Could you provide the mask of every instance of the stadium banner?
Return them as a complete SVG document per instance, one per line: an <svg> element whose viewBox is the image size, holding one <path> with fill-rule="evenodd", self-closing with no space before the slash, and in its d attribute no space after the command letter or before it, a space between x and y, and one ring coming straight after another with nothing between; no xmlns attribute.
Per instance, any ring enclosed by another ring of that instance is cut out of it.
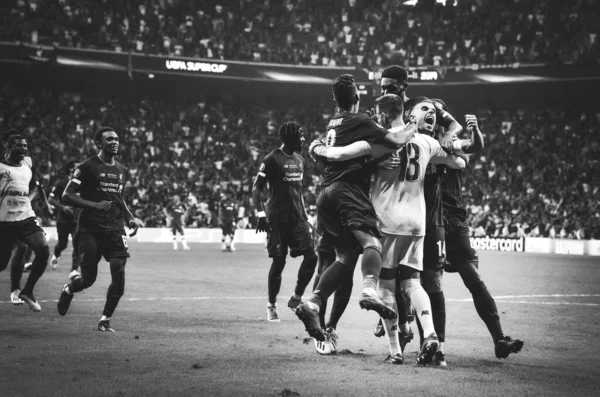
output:
<svg viewBox="0 0 600 397"><path fill-rule="evenodd" d="M524 238L492 237L487 236L485 237L471 237L470 239L472 248L476 250L496 251L517 252L523 252L525 247Z"/></svg>
<svg viewBox="0 0 600 397"><path fill-rule="evenodd" d="M554 248L553 239L547 238L525 238L525 252L534 253L543 253L547 254L549 253L553 253Z"/></svg>
<svg viewBox="0 0 600 397"><path fill-rule="evenodd" d="M324 84L331 85L332 81L340 74L347 73L354 75L358 85L369 85L368 71L357 67L333 67L260 63L234 61L215 59L187 58L172 56L154 56L135 53L128 53L99 50L58 47L46 47L0 42L0 60L11 59L21 61L24 57L21 47L26 50L30 58L36 56L43 58L46 51L52 51L58 65L109 70L120 70L129 73L143 73L147 75L162 74L172 74L204 78L283 83Z"/></svg>

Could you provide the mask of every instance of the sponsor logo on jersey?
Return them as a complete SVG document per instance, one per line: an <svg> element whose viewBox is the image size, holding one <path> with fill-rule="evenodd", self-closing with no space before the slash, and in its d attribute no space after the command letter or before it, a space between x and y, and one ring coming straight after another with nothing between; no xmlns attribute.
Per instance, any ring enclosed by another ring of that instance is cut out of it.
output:
<svg viewBox="0 0 600 397"><path fill-rule="evenodd" d="M102 177L106 177L106 173L100 173L99 176Z"/></svg>
<svg viewBox="0 0 600 397"><path fill-rule="evenodd" d="M285 172L285 175L283 179L284 182L289 182L302 181L303 177L303 173L301 172Z"/></svg>

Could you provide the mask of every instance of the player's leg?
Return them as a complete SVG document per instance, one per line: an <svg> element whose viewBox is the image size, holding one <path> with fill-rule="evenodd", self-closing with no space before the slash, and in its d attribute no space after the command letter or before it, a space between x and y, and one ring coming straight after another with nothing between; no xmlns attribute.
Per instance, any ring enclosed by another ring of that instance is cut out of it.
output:
<svg viewBox="0 0 600 397"><path fill-rule="evenodd" d="M24 222L22 226L20 238L32 250L35 255L28 278L21 292L20 296L29 306L32 311L40 311L41 309L34 296L33 291L36 284L46 270L50 255L49 247L47 243L46 237L43 231L33 219Z"/></svg>
<svg viewBox="0 0 600 397"><path fill-rule="evenodd" d="M20 305L24 303L19 297L21 290L21 280L23 272L25 255L28 248L28 246L18 239L14 240L14 247L9 261L11 284L11 302L16 305Z"/></svg>
<svg viewBox="0 0 600 397"><path fill-rule="evenodd" d="M72 248L73 246L72 256L71 271L69 275L69 279L72 279L78 276L82 276L78 270L80 266L79 245L77 241L78 237L78 232L74 231L72 234Z"/></svg>
<svg viewBox="0 0 600 397"><path fill-rule="evenodd" d="M447 235L448 255L451 265L447 267L450 272L457 271L464 283L471 293L476 310L479 316L485 324L493 340L495 347L495 353L498 358L505 358L511 353L519 353L524 343L518 339L513 339L504 335L495 301L489 292L484 282L478 269L478 258L477 253L471 248L468 227L459 225L458 227L453 227Z"/></svg>
<svg viewBox="0 0 600 397"><path fill-rule="evenodd" d="M430 299L435 330L439 340L439 348L434 360L436 365L447 366L444 356L444 348L446 321L445 298L443 290L443 272L446 262L445 237L445 229L441 226L427 229L424 241L424 269L421 275L421 282Z"/></svg>
<svg viewBox="0 0 600 397"><path fill-rule="evenodd" d="M286 259L288 248L284 241L283 241L280 228L284 228L288 225L284 224L273 223L267 235L268 241L268 245L267 247L269 255L272 260L268 276L268 292L267 315L267 320L270 322L278 322L280 321L277 310L277 297L280 290L282 279L282 274L286 264Z"/></svg>
<svg viewBox="0 0 600 397"><path fill-rule="evenodd" d="M176 223L173 219L171 222L172 244L173 244L173 250L177 250L178 249L177 238L177 230Z"/></svg>
<svg viewBox="0 0 600 397"><path fill-rule="evenodd" d="M290 256L294 258L301 255L303 256L303 260L300 265L298 272L296 285L293 294L288 301L288 307L294 310L301 303L304 292L315 272L318 259L315 251L309 225L306 221L295 223L288 231L279 231L286 234L286 240L290 248Z"/></svg>
<svg viewBox="0 0 600 397"><path fill-rule="evenodd" d="M129 256L127 239L124 233L120 231L104 232L100 241L100 250L105 259L110 263L111 281L107 291L106 300L102 316L97 327L99 331L114 332L110 324L111 318L125 290L125 265Z"/></svg>
<svg viewBox="0 0 600 397"><path fill-rule="evenodd" d="M230 247L229 247L232 252L236 251L235 242L235 238L237 225L234 223L233 225L232 223L230 238Z"/></svg>
<svg viewBox="0 0 600 397"><path fill-rule="evenodd" d="M183 226L180 222L177 226L177 233L179 233L180 237L180 241L182 246L184 250L190 250L190 248L187 243L184 231Z"/></svg>
<svg viewBox="0 0 600 397"><path fill-rule="evenodd" d="M68 224L61 223L57 223L57 233L58 241L54 248L53 255L51 261L52 269L54 269L58 266L59 259L63 251L67 248L68 244L68 237L71 231Z"/></svg>
<svg viewBox="0 0 600 397"><path fill-rule="evenodd" d="M27 273L29 272L32 266L32 259L33 253L34 253L32 248L28 246L23 258L23 270L26 274Z"/></svg>
<svg viewBox="0 0 600 397"><path fill-rule="evenodd" d="M396 278L398 269L398 265L404 257L408 247L405 243L408 239L398 236L384 234L381 241L383 252L383 267L379 276L378 290L379 296L384 304L396 311L398 310L395 297L396 293ZM388 345L392 364L403 364L404 360L398 332L398 318L392 319L383 319L383 324L388 341Z"/></svg>
<svg viewBox="0 0 600 397"><path fill-rule="evenodd" d="M57 305L57 309L60 315L64 316L67 312L70 306L74 294L92 286L97 278L98 264L102 257L102 254L97 239L97 234L93 233L80 231L77 234L76 242L78 251L80 255L80 267L81 275L73 277L70 282L63 287Z"/></svg>

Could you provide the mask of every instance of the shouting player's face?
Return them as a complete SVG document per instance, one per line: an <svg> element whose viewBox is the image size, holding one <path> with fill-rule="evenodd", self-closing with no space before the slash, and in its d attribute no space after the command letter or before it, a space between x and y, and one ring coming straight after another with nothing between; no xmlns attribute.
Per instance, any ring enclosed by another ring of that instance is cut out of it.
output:
<svg viewBox="0 0 600 397"><path fill-rule="evenodd" d="M414 106L410 114L410 115L414 117L419 133L426 133L432 136L436 122L436 115L435 108L433 104L428 102L421 102Z"/></svg>
<svg viewBox="0 0 600 397"><path fill-rule="evenodd" d="M26 139L16 139L11 146L9 152L9 157L11 160L16 162L21 161L26 157L28 149L28 145L27 144Z"/></svg>
<svg viewBox="0 0 600 397"><path fill-rule="evenodd" d="M108 131L102 134L101 150L109 154L115 155L118 151L119 145L119 139L117 135L114 131Z"/></svg>

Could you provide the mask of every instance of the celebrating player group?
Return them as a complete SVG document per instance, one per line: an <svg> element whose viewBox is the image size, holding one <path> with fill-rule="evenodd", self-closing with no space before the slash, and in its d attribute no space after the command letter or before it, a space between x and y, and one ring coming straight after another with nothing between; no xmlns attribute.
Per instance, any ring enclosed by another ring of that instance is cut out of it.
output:
<svg viewBox="0 0 600 397"><path fill-rule="evenodd" d="M352 291L352 276L360 254L363 286L359 301L360 307L377 312L382 320L374 328L375 337L387 336L389 350L389 362L402 365L405 360L405 347L414 337L409 323L415 318L420 334L420 343L416 359L417 364L447 367L444 351L446 316L443 282L443 272L458 273L471 293L477 312L492 336L496 358L504 358L521 350L523 341L504 335L495 303L479 274L477 253L470 246L465 207L462 202L462 171L468 164L470 155L484 149L483 135L475 115L465 115L467 139L459 139L463 129L442 100L424 97L407 98L407 71L398 65L383 70L381 82L382 95L376 101L376 109L365 114L359 113L360 96L352 75L341 75L333 82L333 94L338 113L330 120L327 131L310 144L309 153L313 159L324 164L324 180L317 204L316 242L317 262L315 266L313 245L307 242L301 180L304 161L299 154L303 137L303 128L294 123L291 134L288 122L279 130L284 145L265 158L255 182L255 191L259 191L267 179L271 187L268 207L260 215L258 230L268 232L269 253L274 258L269 275L268 321L279 321L276 300L288 246L304 255L295 292L288 303L314 340L316 350L321 354L335 354L338 344L337 324L347 305ZM306 297L302 294L315 267L318 271L313 292ZM281 215L293 214L295 228L284 228L279 224ZM335 293L330 321L325 324L325 309L328 297ZM289 162L296 163L293 175ZM256 202L261 202L259 194L255 194Z"/></svg>

